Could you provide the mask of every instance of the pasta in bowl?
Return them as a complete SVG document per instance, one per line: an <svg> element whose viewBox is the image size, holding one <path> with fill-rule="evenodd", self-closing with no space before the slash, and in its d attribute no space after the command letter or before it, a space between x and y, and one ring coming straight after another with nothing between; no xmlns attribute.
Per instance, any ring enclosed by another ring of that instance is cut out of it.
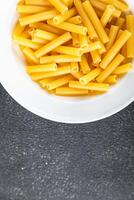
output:
<svg viewBox="0 0 134 200"><path fill-rule="evenodd" d="M94 121L108 116L118 111L130 103L133 99L133 90L131 81L133 81L132 59L134 55L133 42L133 23L134 19L132 14L128 10L128 6L125 2L118 0L89 0L83 1L77 0L71 1L37 0L20 1L17 5L18 16L19 20L14 27L14 19L6 18L6 25L3 24L2 33L5 29L8 34L3 34L4 45L10 61L15 66L10 69L7 65L8 61L3 54L3 62L8 67L1 71L8 77L5 81L4 75L1 79L2 84L19 103L34 113L46 118L62 122L79 123ZM9 4L10 12L10 16L14 16L16 6L13 2ZM30 75L31 79L38 83L42 88L40 89L37 84L32 82L26 72ZM117 85L110 87L110 85L114 84L119 80ZM16 43L19 47L16 54ZM120 78L129 71L127 76ZM24 61L26 64L26 71L24 68ZM129 92L127 88L128 85L131 89ZM133 5L133 2L128 1L128 3ZM60 96L74 96L72 97L62 97Z"/></svg>

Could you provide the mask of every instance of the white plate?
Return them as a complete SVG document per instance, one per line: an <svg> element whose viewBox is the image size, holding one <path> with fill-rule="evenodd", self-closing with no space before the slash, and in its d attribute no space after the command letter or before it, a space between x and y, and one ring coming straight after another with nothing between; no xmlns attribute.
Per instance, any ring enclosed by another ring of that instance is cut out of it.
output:
<svg viewBox="0 0 134 200"><path fill-rule="evenodd" d="M118 84L111 88L108 93L100 96L92 97L87 97L79 98L77 97L73 98L63 97L59 97L52 95L48 94L39 87L36 83L32 82L28 75L26 74L24 65L18 54L12 44L11 35L12 28L15 22L16 18L15 14L16 12L16 6L17 0L5 0L1 2L0 11L0 42L1 46L0 51L0 80L2 84L7 91L17 102L30 111L44 118L60 122L71 123L82 123L94 121L107 117L119 111L125 107L129 104L134 100L134 72L133 70L121 80ZM130 7L134 10L134 0L128 0Z"/></svg>

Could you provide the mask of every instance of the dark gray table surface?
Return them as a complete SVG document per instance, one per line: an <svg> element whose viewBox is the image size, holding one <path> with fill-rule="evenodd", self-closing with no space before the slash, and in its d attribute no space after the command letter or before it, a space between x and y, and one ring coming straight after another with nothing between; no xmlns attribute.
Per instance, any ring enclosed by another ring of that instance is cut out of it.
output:
<svg viewBox="0 0 134 200"><path fill-rule="evenodd" d="M134 103L119 113L107 119L93 123L78 125L72 125L57 123L42 119L27 111L15 102L6 92L1 85L0 88L0 200L134 200Z"/></svg>

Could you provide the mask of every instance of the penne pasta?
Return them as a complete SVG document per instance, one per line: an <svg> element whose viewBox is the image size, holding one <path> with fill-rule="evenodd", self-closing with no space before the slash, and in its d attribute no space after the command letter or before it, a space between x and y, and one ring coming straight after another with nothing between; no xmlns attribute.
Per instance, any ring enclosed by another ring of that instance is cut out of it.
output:
<svg viewBox="0 0 134 200"><path fill-rule="evenodd" d="M80 68L83 74L85 74L89 72L91 70L86 56L84 55L82 55L80 64Z"/></svg>
<svg viewBox="0 0 134 200"><path fill-rule="evenodd" d="M58 14L58 10L57 12L54 8L53 10L46 11L39 13L24 17L20 18L19 21L21 25L22 26L23 26L33 23L44 21L50 19Z"/></svg>
<svg viewBox="0 0 134 200"><path fill-rule="evenodd" d="M100 74L102 70L100 68L96 68L96 69L91 70L89 73L80 78L80 82L82 85L86 85L87 84L93 80Z"/></svg>
<svg viewBox="0 0 134 200"><path fill-rule="evenodd" d="M35 52L35 56L38 58L48 53L57 47L70 40L71 38L71 34L67 32L67 33L64 34L60 36L54 40L42 47Z"/></svg>
<svg viewBox="0 0 134 200"><path fill-rule="evenodd" d="M108 77L105 81L105 83L111 84L115 84L117 81L117 75L112 75Z"/></svg>
<svg viewBox="0 0 134 200"><path fill-rule="evenodd" d="M92 22L101 40L104 44L108 42L109 40L109 39L99 19L98 18L97 13L96 15L95 11L92 6L90 2L91 1L86 0L83 4L83 6L88 16Z"/></svg>
<svg viewBox="0 0 134 200"><path fill-rule="evenodd" d="M58 11L62 14L64 15L68 10L68 7L60 0L47 0L51 3L49 4L52 4L57 10Z"/></svg>
<svg viewBox="0 0 134 200"><path fill-rule="evenodd" d="M90 38L93 39L98 38L98 37L94 28L89 18L84 10L84 9L80 0L74 0L74 4L78 12L82 19L83 24L87 27L88 33Z"/></svg>
<svg viewBox="0 0 134 200"><path fill-rule="evenodd" d="M63 54L72 55L77 56L81 56L83 52L82 49L73 47L65 46L61 46L57 47L55 50L54 48L54 52L60 53Z"/></svg>
<svg viewBox="0 0 134 200"><path fill-rule="evenodd" d="M107 5L105 10L100 20L104 28L106 26L113 14L115 10L115 7L111 5Z"/></svg>
<svg viewBox="0 0 134 200"><path fill-rule="evenodd" d="M64 30L70 32L78 34L85 35L87 34L87 28L84 26L80 25L72 24L68 22L61 22L63 23L59 24L58 25L53 23L52 20L49 20L47 21L48 23L49 24L56 27Z"/></svg>
<svg viewBox="0 0 134 200"><path fill-rule="evenodd" d="M67 22L74 24L79 25L82 23L82 20L80 16L78 15L75 16L67 20Z"/></svg>
<svg viewBox="0 0 134 200"><path fill-rule="evenodd" d="M57 88L56 90L56 94L62 96L77 96L84 95L88 95L88 90L77 89L77 90L72 88L64 87L60 87L62 88Z"/></svg>
<svg viewBox="0 0 134 200"><path fill-rule="evenodd" d="M123 32L118 39L114 44L109 50L104 57L100 64L100 67L104 69L104 67L105 69L108 65L120 50L130 37L131 35L132 34L128 31L127 30L123 31Z"/></svg>
<svg viewBox="0 0 134 200"><path fill-rule="evenodd" d="M56 63L60 63L75 62L80 62L81 61L81 57L79 56L65 55L53 55L55 56L51 55L53 56L45 56L40 58L40 63L42 64L55 62Z"/></svg>
<svg viewBox="0 0 134 200"><path fill-rule="evenodd" d="M108 77L108 75L109 77L116 68L117 67L121 64L121 62L125 59L124 56L123 56L120 54L118 54L113 60L105 69L106 70L102 71L102 73L98 76L96 80L98 81L96 82L100 82L100 83L105 81Z"/></svg>
<svg viewBox="0 0 134 200"><path fill-rule="evenodd" d="M86 35L85 36L83 35L79 35L79 40L80 46L83 50L87 50L89 47L88 39Z"/></svg>
<svg viewBox="0 0 134 200"><path fill-rule="evenodd" d="M56 71L57 69L57 65L54 63L50 64L52 63L48 64L42 65L38 65L26 66L26 71L30 74L34 73L43 72Z"/></svg>
<svg viewBox="0 0 134 200"><path fill-rule="evenodd" d="M76 9L75 8L71 8L71 9L67 11L64 15L60 14L54 17L53 19L53 23L55 24L59 24L63 22L77 14Z"/></svg>
<svg viewBox="0 0 134 200"><path fill-rule="evenodd" d="M40 5L38 6L42 5L41 6L51 7L51 3L50 5L49 1L45 0L24 0L26 5Z"/></svg>
<svg viewBox="0 0 134 200"><path fill-rule="evenodd" d="M48 83L47 85L47 89L50 90L52 90L60 87L65 85L69 83L69 81L73 79L73 76L71 75L67 75L65 76L64 76L55 80L53 80L53 81Z"/></svg>
<svg viewBox="0 0 134 200"><path fill-rule="evenodd" d="M122 65L116 68L113 72L113 74L119 75L127 73L132 69L132 63L128 63L123 65Z"/></svg>
<svg viewBox="0 0 134 200"><path fill-rule="evenodd" d="M91 82L86 85L83 85L78 82L80 81L69 81L69 86L70 88L79 89L87 90L96 91L104 91L102 92L108 91L109 87L109 84L103 83L97 83Z"/></svg>
<svg viewBox="0 0 134 200"><path fill-rule="evenodd" d="M17 36L21 35L25 28L25 26L20 26L20 25L17 21L17 23L14 28L12 34L12 38L16 37Z"/></svg>
<svg viewBox="0 0 134 200"><path fill-rule="evenodd" d="M48 40L52 40L58 37L56 34L49 32L38 29L37 28L34 32L34 36L38 37L42 39Z"/></svg>
<svg viewBox="0 0 134 200"><path fill-rule="evenodd" d="M25 5L18 5L17 8L17 12L20 13L32 14L42 12L48 10L48 8L47 7L39 6L35 6L31 5L33 6Z"/></svg>
<svg viewBox="0 0 134 200"><path fill-rule="evenodd" d="M111 25L111 26L109 34L109 41L106 45L106 49L109 50L113 45L116 39L119 29L119 27L117 26Z"/></svg>
<svg viewBox="0 0 134 200"><path fill-rule="evenodd" d="M80 47L79 36L78 34L74 33L72 33L72 42L74 47Z"/></svg>
<svg viewBox="0 0 134 200"><path fill-rule="evenodd" d="M93 65L97 66L96 65L98 66L101 61L101 59L100 55L97 50L91 52L90 51L93 62Z"/></svg>
<svg viewBox="0 0 134 200"><path fill-rule="evenodd" d="M102 2L108 4L112 4L113 5L118 9L122 11L127 11L128 9L128 5L118 0L99 0Z"/></svg>
<svg viewBox="0 0 134 200"><path fill-rule="evenodd" d="M38 64L39 60L35 57L34 52L33 50L27 47L23 48L21 48L21 50L25 56L28 61L30 60L30 63L33 64Z"/></svg>

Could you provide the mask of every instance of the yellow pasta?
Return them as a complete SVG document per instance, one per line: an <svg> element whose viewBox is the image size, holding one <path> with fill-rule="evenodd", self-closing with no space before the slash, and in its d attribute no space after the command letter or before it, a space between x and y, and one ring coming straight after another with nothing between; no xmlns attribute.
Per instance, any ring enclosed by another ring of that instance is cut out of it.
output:
<svg viewBox="0 0 134 200"><path fill-rule="evenodd" d="M74 4L78 12L82 19L83 24L87 27L88 33L91 39L93 39L98 38L98 37L94 28L91 22L90 21L90 20L84 10L82 4L80 0L74 0Z"/></svg>
<svg viewBox="0 0 134 200"><path fill-rule="evenodd" d="M68 10L68 7L60 0L48 0L58 11L64 15Z"/></svg>
<svg viewBox="0 0 134 200"><path fill-rule="evenodd" d="M61 46L57 47L55 50L54 48L54 52L60 53L63 54L72 55L77 56L81 56L82 54L83 53L81 48L78 48L66 46Z"/></svg>
<svg viewBox="0 0 134 200"><path fill-rule="evenodd" d="M91 3L93 7L99 9L97 10L104 11L106 8L106 4L105 4L101 2L99 1L101 0L90 0ZM117 9L116 9L113 14L113 16L118 18L119 16L120 18L121 12L121 11Z"/></svg>
<svg viewBox="0 0 134 200"><path fill-rule="evenodd" d="M41 44L37 43L34 42L29 39L24 38L19 36L17 36L13 38L14 43L16 43L16 44L31 48L35 50L40 48L41 46Z"/></svg>
<svg viewBox="0 0 134 200"><path fill-rule="evenodd" d="M118 9L122 11L127 11L128 9L128 5L118 0L100 0L100 1L105 3L108 4L112 4L113 5Z"/></svg>
<svg viewBox="0 0 134 200"><path fill-rule="evenodd" d="M80 16L78 15L76 16L75 16L67 20L68 22L74 24L78 25L82 23L82 20Z"/></svg>
<svg viewBox="0 0 134 200"><path fill-rule="evenodd" d="M100 74L102 70L100 68L96 68L96 69L91 70L89 73L80 78L80 82L82 85L86 85L87 84L93 80Z"/></svg>
<svg viewBox="0 0 134 200"><path fill-rule="evenodd" d="M40 65L26 66L26 71L31 74L34 73L43 72L56 71L57 69L57 65L54 63L51 64L50 62L50 64Z"/></svg>
<svg viewBox="0 0 134 200"><path fill-rule="evenodd" d="M86 35L85 36L83 35L79 35L79 40L80 46L82 49L87 50L89 47L88 39Z"/></svg>
<svg viewBox="0 0 134 200"><path fill-rule="evenodd" d="M113 72L113 74L119 75L127 73L132 69L132 63L128 63L123 65L122 65L116 68Z"/></svg>
<svg viewBox="0 0 134 200"><path fill-rule="evenodd" d="M113 60L105 69L106 70L102 71L102 73L98 76L96 80L98 81L96 82L104 82L107 77L108 79L108 76L112 74L112 73L116 68L117 67L119 66L121 62L125 59L124 56L123 56L120 54L118 54Z"/></svg>
<svg viewBox="0 0 134 200"><path fill-rule="evenodd" d="M117 33L118 35L119 27L117 26L111 25L110 31L109 34L109 41L106 45L106 49L109 50L113 45L116 39Z"/></svg>
<svg viewBox="0 0 134 200"><path fill-rule="evenodd" d="M50 56L45 56L40 58L40 63L42 64L56 62L54 63L58 63L73 62L80 62L81 61L81 57L79 56L65 55L57 55L53 56L54 55Z"/></svg>
<svg viewBox="0 0 134 200"><path fill-rule="evenodd" d="M51 3L50 5L49 1L45 0L25 0L25 4L28 5L39 5L49 7L51 7Z"/></svg>
<svg viewBox="0 0 134 200"><path fill-rule="evenodd" d="M68 22L61 22L63 23L59 24L58 25L53 23L52 20L48 20L47 22L49 22L47 23L58 28L71 32L83 35L86 35L87 33L87 28L84 26L80 25L72 24Z"/></svg>
<svg viewBox="0 0 134 200"><path fill-rule="evenodd" d="M32 80L38 81L39 80L46 78L54 77L63 75L68 74L72 73L71 72L71 67L69 66L64 66L66 67L61 67L56 70L57 71L51 72L45 72L35 73L31 75Z"/></svg>
<svg viewBox="0 0 134 200"><path fill-rule="evenodd" d="M100 67L104 68L103 69L107 67L108 65L116 55L122 47L127 41L130 37L131 35L131 33L129 31L125 30L114 44L106 54L101 63L100 62Z"/></svg>
<svg viewBox="0 0 134 200"><path fill-rule="evenodd" d="M58 14L58 11L54 9L52 10L46 11L39 13L24 17L20 18L19 21L22 26L27 25L33 23L44 21L50 19Z"/></svg>
<svg viewBox="0 0 134 200"><path fill-rule="evenodd" d="M134 15L129 15L127 16L126 17L126 22L127 30L131 32L132 34L132 35L127 42L127 58L134 58Z"/></svg>
<svg viewBox="0 0 134 200"><path fill-rule="evenodd" d="M43 30L49 32L54 33L58 35L59 35L63 34L63 30L59 29L55 27L53 27L50 25L46 24L42 22L36 22L38 23L29 24L30 27Z"/></svg>
<svg viewBox="0 0 134 200"><path fill-rule="evenodd" d="M117 81L117 75L112 75L108 77L105 81L105 83L111 84L115 84Z"/></svg>
<svg viewBox="0 0 134 200"><path fill-rule="evenodd" d="M81 83L78 81L70 81L69 84L70 89L71 88L87 90L100 91L104 91L102 92L108 91L109 87L109 84L91 82L86 85L79 84Z"/></svg>
<svg viewBox="0 0 134 200"><path fill-rule="evenodd" d="M34 31L34 36L38 37L42 39L48 40L52 40L58 37L56 34L49 32L37 29Z"/></svg>
<svg viewBox="0 0 134 200"><path fill-rule="evenodd" d="M42 47L35 52L36 57L38 58L48 53L57 47L70 40L71 38L71 34L67 32L67 33L64 34L60 36L46 45Z"/></svg>
<svg viewBox="0 0 134 200"><path fill-rule="evenodd" d="M115 7L111 5L107 5L105 10L101 18L101 20L100 20L104 28L106 25L109 21L115 10Z"/></svg>
<svg viewBox="0 0 134 200"><path fill-rule="evenodd" d="M18 21L12 31L12 39L15 44L17 44L20 50L23 55L26 66L26 71L33 81L40 85L42 89L51 94L62 96L80 96L85 95L90 96L102 94L108 91L111 85L117 83L118 78L127 73L132 69L132 58L134 58L134 16L130 10L128 10L128 4L123 0L21 0L17 3Z"/></svg>
<svg viewBox="0 0 134 200"><path fill-rule="evenodd" d="M80 64L81 70L83 73L84 74L88 73L90 70L90 68L87 57L85 56L87 55L82 55Z"/></svg>
<svg viewBox="0 0 134 200"><path fill-rule="evenodd" d="M57 88L56 90L56 94L62 96L75 96L84 95L88 95L88 90L76 89L65 87L60 87L62 88Z"/></svg>
<svg viewBox="0 0 134 200"><path fill-rule="evenodd" d="M97 65L98 66L101 61L101 59L100 55L97 50L91 52L90 51L93 62L93 65Z"/></svg>
<svg viewBox="0 0 134 200"><path fill-rule="evenodd" d="M21 35L25 28L25 26L21 26L19 25L21 24L17 23L14 28L12 34L13 39L15 37Z"/></svg>
<svg viewBox="0 0 134 200"><path fill-rule="evenodd" d="M53 81L47 84L47 88L48 90L52 90L62 86L68 83L69 83L69 81L73 79L72 75L67 75L65 76L64 76Z"/></svg>
<svg viewBox="0 0 134 200"><path fill-rule="evenodd" d="M31 62L29 63L34 64L38 64L39 60L35 57L34 52L33 50L27 47L23 48L21 50L25 56L28 61L30 60Z"/></svg>
<svg viewBox="0 0 134 200"><path fill-rule="evenodd" d="M72 33L72 42L74 47L80 47L79 36L78 34L74 33Z"/></svg>
<svg viewBox="0 0 134 200"><path fill-rule="evenodd" d="M77 14L77 12L75 8L71 8L71 9L67 11L64 15L60 14L54 17L53 19L53 23L55 24L59 24L63 22Z"/></svg>
<svg viewBox="0 0 134 200"><path fill-rule="evenodd" d="M97 13L96 15L95 11L92 6L90 2L91 1L86 0L83 4L83 6L85 10L86 11L88 16L92 22L100 38L103 43L107 43L109 40L109 39L99 19L98 18Z"/></svg>
<svg viewBox="0 0 134 200"><path fill-rule="evenodd" d="M17 12L20 13L32 14L42 12L48 10L48 8L46 7L40 6L36 6L22 5L18 5L17 8Z"/></svg>

